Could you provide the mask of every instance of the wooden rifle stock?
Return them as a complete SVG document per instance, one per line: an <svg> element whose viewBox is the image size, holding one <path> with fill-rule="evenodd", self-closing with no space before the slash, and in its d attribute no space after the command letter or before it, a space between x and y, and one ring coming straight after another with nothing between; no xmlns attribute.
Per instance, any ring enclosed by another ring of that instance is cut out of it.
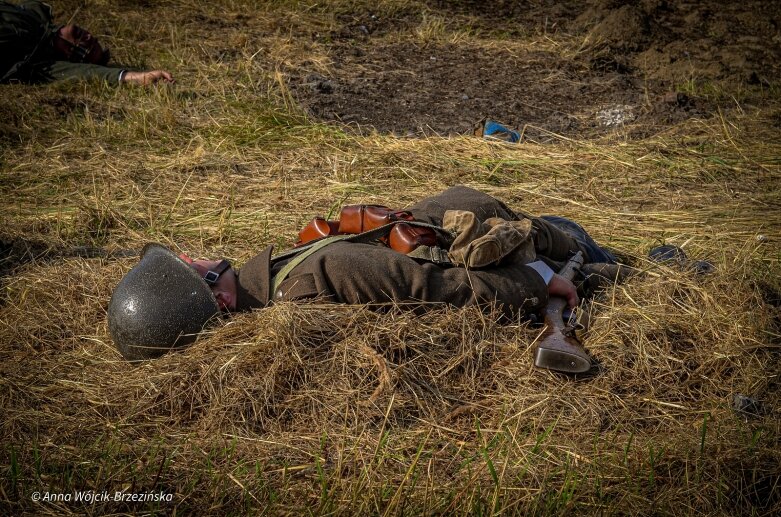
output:
<svg viewBox="0 0 781 517"><path fill-rule="evenodd" d="M568 332L569 328L563 320L563 314L568 302L562 297L551 297L545 310L545 322L546 328L535 352L534 362L535 366L568 373L582 373L589 370L591 366L591 360L575 337ZM568 280L572 281L577 271L582 267L584 260L582 252L577 252L567 263L558 274Z"/></svg>

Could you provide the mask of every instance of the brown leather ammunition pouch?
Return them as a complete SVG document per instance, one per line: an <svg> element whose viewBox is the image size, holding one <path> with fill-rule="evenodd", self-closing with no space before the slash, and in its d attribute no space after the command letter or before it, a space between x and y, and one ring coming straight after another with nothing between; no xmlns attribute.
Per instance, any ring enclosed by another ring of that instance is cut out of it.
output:
<svg viewBox="0 0 781 517"><path fill-rule="evenodd" d="M300 247L314 240L329 236L348 234L361 234L395 222L384 236L374 237L382 243L403 254L409 254L418 247L422 245L434 247L438 244L437 233L430 228L408 224L401 221L414 221L412 214L406 211L397 211L381 205L346 205L341 210L340 219L336 221L328 220L322 217L315 217L299 233L299 239L294 247Z"/></svg>
<svg viewBox="0 0 781 517"><path fill-rule="evenodd" d="M313 240L332 235L336 235L340 234L339 229L340 221L331 221L319 216L312 219L299 233L299 240L296 242L295 247L301 246Z"/></svg>
<svg viewBox="0 0 781 517"><path fill-rule="evenodd" d="M404 223L398 223L393 226L390 232L388 239L388 243L391 248L400 253L407 254L411 252L421 245L430 246L437 246L437 236L434 230L429 228L414 226Z"/></svg>
<svg viewBox="0 0 781 517"><path fill-rule="evenodd" d="M413 220L411 213L404 211L396 211L384 206L378 205L346 205L341 209L338 232L354 234L362 233L395 221L404 220L409 221Z"/></svg>

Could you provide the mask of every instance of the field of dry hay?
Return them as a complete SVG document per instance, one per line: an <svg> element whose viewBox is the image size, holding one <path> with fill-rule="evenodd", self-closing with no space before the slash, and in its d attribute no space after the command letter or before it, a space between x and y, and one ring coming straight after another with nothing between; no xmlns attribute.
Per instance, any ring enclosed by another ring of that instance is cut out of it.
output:
<svg viewBox="0 0 781 517"><path fill-rule="evenodd" d="M641 140L627 139L619 129L595 140L551 137L551 143L510 146L469 136L416 139L370 133L359 135L308 118L291 95L280 68L307 59L308 43L292 37L286 27L332 28L340 18L324 8L279 2L270 7L226 0L208 5L96 1L80 13L81 22L104 35L121 61L171 69L177 85L145 90L97 85L0 86L1 285L0 316L0 469L0 508L3 514L124 513L231 514L567 514L771 515L781 510L781 276L779 272L781 148L778 85L760 91L751 107L725 92L733 108L704 119L693 118ZM499 325L494 314L446 309L415 318L400 308L381 315L360 307L283 304L224 320L188 350L139 365L128 365L114 349L107 331L106 310L113 286L138 260L125 253L155 240L192 255L225 256L240 265L268 243L288 247L305 221L347 203L376 202L399 207L456 183L477 187L533 214L553 213L576 218L600 241L627 257L643 273L598 297L585 345L599 363L590 375L574 378L533 369L531 351L541 331L523 324ZM691 257L712 261L717 272L704 277L647 262L647 249L661 242L682 245ZM171 494L171 502L34 501L34 494L74 494L86 491ZM217 32L215 20L248 15L259 39L251 41L227 21ZM732 404L738 393L758 402L738 413ZM379 7L384 14L416 5L390 0ZM343 2L331 7L342 13L367 8L359 2ZM216 57L226 45L237 53L227 62ZM61 2L62 13L77 2Z"/></svg>

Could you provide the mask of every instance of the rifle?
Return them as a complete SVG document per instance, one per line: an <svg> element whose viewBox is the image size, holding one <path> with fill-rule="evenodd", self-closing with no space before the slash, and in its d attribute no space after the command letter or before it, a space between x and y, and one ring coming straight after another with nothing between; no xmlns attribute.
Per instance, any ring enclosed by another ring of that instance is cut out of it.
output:
<svg viewBox="0 0 781 517"><path fill-rule="evenodd" d="M572 328L563 321L563 312L567 305L567 301L560 297L551 297L545 309L545 322L546 326L541 339L535 351L534 360L535 366L567 373L582 373L588 371L591 367L591 360L575 336ZM575 274L583 265L584 261L582 252L577 252L567 263L558 274L571 282L574 278Z"/></svg>

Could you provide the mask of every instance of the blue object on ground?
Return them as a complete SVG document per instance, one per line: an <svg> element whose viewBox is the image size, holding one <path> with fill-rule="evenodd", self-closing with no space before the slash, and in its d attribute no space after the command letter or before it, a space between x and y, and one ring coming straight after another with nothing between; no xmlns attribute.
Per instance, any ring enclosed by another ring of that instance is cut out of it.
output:
<svg viewBox="0 0 781 517"><path fill-rule="evenodd" d="M485 122L483 133L483 138L490 138L502 140L511 143L518 143L520 140L520 132L512 130L495 121L487 120Z"/></svg>

